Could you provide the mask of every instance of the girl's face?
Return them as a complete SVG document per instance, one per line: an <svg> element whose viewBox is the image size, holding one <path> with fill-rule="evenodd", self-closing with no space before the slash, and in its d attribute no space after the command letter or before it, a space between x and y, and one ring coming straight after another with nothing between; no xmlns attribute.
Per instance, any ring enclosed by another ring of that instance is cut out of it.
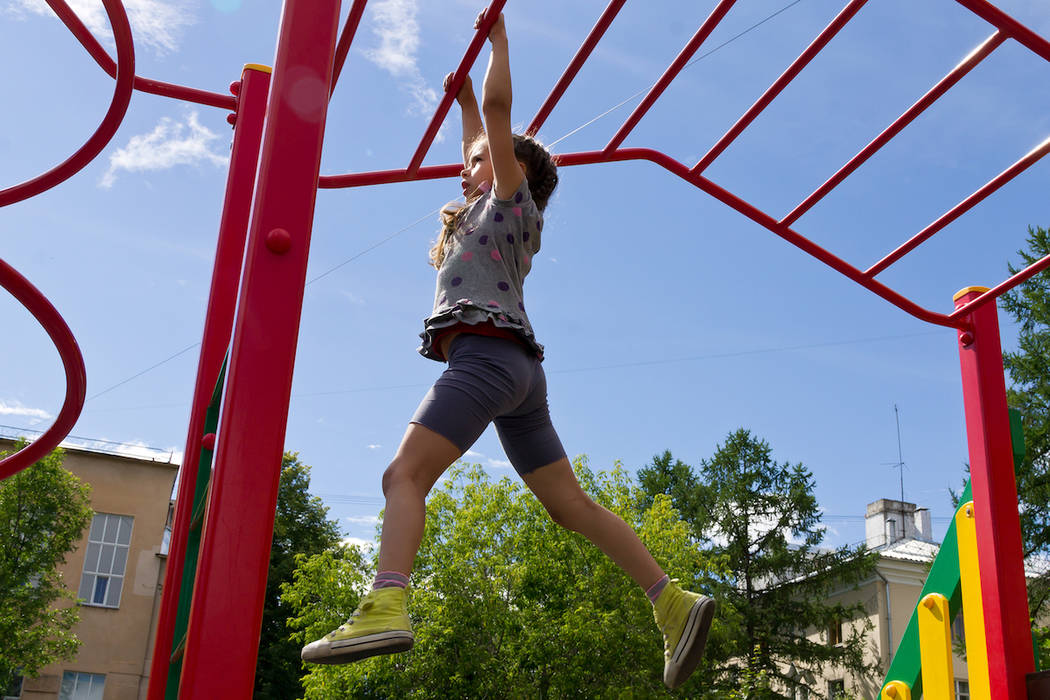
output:
<svg viewBox="0 0 1050 700"><path fill-rule="evenodd" d="M483 140L476 143L471 150L467 165L461 170L461 185L464 195L469 199L486 190L491 186L494 176L487 143Z"/></svg>

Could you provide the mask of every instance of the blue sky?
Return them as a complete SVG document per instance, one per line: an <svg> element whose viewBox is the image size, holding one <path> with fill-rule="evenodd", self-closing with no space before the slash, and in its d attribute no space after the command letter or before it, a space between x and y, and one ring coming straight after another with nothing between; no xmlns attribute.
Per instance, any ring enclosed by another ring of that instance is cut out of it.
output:
<svg viewBox="0 0 1050 700"><path fill-rule="evenodd" d="M544 246L526 286L533 326L548 349L546 363L554 422L570 454L588 454L592 468L636 470L665 449L694 465L739 426L769 441L778 461L802 462L814 472L832 544L861 541L865 503L899 494L894 403L900 408L905 498L930 508L938 536L951 513L947 487L959 485L967 458L955 333L922 323L847 280L720 203L649 163L567 167L547 213ZM90 166L58 188L0 211L3 257L36 284L62 312L79 340L89 373L88 401L73 435L182 452L223 191L230 133L223 111L136 92L119 134ZM425 264L439 206L458 195L458 182L441 181L319 193L301 329L286 444L313 467L313 484L351 537L370 539L381 502L380 478L414 409L442 366L416 355L417 335L433 301L434 272ZM790 210L993 32L990 27L951 0L870 2L836 39L705 174L776 217ZM1010 41L798 223L795 229L863 269L1050 136L1050 64ZM322 171L327 174L404 167L433 112L444 74L457 65L472 34L477 3L372 0L330 108ZM0 128L2 187L33 177L68 156L91 134L107 108L114 87L40 0L0 0L0 58L6 66ZM846 3L842 0L801 0L773 19L686 69L624 145L656 148L694 164ZM715 4L653 0L628 4L539 135L560 153L600 148L616 132L637 99L564 139L571 131L653 83ZM280 6L277 2L129 0L140 75L223 93L245 63L272 63ZM931 310L948 312L958 288L1003 280L1029 225L1047 226L1047 163L1042 161L879 278ZM606 3L510 0L506 11L515 93L515 121L527 125ZM0 424L42 430L63 403L64 380L57 354L29 314L7 296L0 296L5 343L0 354ZM740 0L701 54L787 5L787 0ZM1036 0L1000 0L999 7L1050 37L1050 10ZM497 477L513 474L491 429L467 455ZM458 115L454 110L427 164L458 161ZM109 48L108 28L97 0L71 2ZM1002 316L1004 347L1015 345L1015 328ZM481 83L487 48L471 75Z"/></svg>

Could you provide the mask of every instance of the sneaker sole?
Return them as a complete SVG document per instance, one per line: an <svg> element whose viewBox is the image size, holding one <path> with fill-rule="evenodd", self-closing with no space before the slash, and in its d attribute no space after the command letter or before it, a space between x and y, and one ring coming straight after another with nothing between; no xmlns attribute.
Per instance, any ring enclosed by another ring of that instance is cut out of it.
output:
<svg viewBox="0 0 1050 700"><path fill-rule="evenodd" d="M351 639L335 641L323 647L318 648L308 655L304 651L302 661L318 664L342 664L354 662L377 655L397 653L410 650L414 644L414 637L411 631L389 631Z"/></svg>
<svg viewBox="0 0 1050 700"><path fill-rule="evenodd" d="M691 609L681 638L665 670L664 679L665 685L672 689L677 688L685 682L696 668L703 655L715 610L715 601L706 597L696 602Z"/></svg>

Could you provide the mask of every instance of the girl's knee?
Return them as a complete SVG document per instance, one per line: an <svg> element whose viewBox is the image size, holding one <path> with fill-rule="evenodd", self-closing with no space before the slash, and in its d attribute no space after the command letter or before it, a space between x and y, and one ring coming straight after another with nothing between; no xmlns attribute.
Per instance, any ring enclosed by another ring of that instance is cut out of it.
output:
<svg viewBox="0 0 1050 700"><path fill-rule="evenodd" d="M413 469L411 465L407 461L395 458L388 466L383 475L382 480L382 489L385 497L391 490L408 485L414 487L418 487L420 481L418 471Z"/></svg>
<svg viewBox="0 0 1050 700"><path fill-rule="evenodd" d="M591 498L582 492L561 500L556 504L543 504L552 520L561 527L577 532L583 532L587 524L593 522L596 512L600 507Z"/></svg>

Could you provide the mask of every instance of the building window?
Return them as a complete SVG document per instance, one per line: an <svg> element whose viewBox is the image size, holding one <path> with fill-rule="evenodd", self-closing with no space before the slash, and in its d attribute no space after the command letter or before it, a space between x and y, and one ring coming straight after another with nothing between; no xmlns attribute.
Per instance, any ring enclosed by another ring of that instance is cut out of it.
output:
<svg viewBox="0 0 1050 700"><path fill-rule="evenodd" d="M845 699L846 697L845 683L843 679L837 679L828 681L828 696L829 700L836 700Z"/></svg>
<svg viewBox="0 0 1050 700"><path fill-rule="evenodd" d="M970 700L970 695L968 681L955 679L955 690L956 700Z"/></svg>
<svg viewBox="0 0 1050 700"><path fill-rule="evenodd" d="M20 675L15 675L0 697L3 700L19 700L22 696L23 677Z"/></svg>
<svg viewBox="0 0 1050 700"><path fill-rule="evenodd" d="M841 619L833 619L829 622L827 631L828 645L831 646L838 645L843 643L843 627Z"/></svg>
<svg viewBox="0 0 1050 700"><path fill-rule="evenodd" d="M804 686L797 686L794 690L793 696L795 700L810 700L810 692L808 687Z"/></svg>
<svg viewBox="0 0 1050 700"><path fill-rule="evenodd" d="M133 521L133 517L101 513L96 513L93 519L89 534L84 566L78 597L87 605L117 608L120 601L128 555Z"/></svg>
<svg viewBox="0 0 1050 700"><path fill-rule="evenodd" d="M105 680L105 675L67 671L63 673L62 682L58 700L102 700Z"/></svg>

